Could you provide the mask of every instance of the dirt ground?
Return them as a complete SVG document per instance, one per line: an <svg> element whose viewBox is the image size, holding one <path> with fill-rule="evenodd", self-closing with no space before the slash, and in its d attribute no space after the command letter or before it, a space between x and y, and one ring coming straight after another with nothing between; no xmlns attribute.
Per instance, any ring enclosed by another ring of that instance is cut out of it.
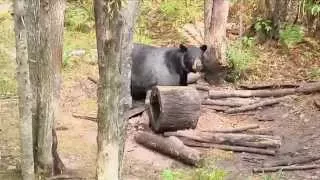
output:
<svg viewBox="0 0 320 180"><path fill-rule="evenodd" d="M283 139L283 143L277 155L274 157L244 153L235 153L219 150L209 150L207 153L214 157L216 166L224 169L230 173L228 179L240 180L245 179L263 179L262 176L252 174L250 170L254 167L260 166L263 161L309 154L315 154L320 152L320 111L313 104L313 98L320 98L320 94L293 96L291 99L274 106L264 108L245 115L228 115L217 112L204 105L201 108L201 115L196 129L207 130L223 127L236 127L248 124L259 124L261 128L267 128L273 131L275 135L280 135ZM96 137L97 127L95 122L72 117L73 113L81 114L89 116L94 116L96 112L96 85L87 79L87 75L96 76L94 69L87 68L87 65L80 65L83 71L79 70L82 74L74 72L65 74L63 87L61 97L61 110L56 123L56 127L59 141L58 148L61 157L67 168L78 176L85 177L89 179L93 179L95 172L96 148ZM145 148L135 143L133 139L134 135L140 130L147 127L147 123L146 119L139 116L129 120L127 137L125 149L124 168L124 179L131 180L141 180L160 179L160 173L167 168L190 168L176 161ZM18 179L11 176L2 174L5 172L15 172L18 167L20 158L18 122L18 113L17 100L12 99L8 100L0 100L0 116L1 120L0 133L0 151L1 155L0 164L0 179ZM320 169L288 172L283 173L283 179L297 180L304 179L320 179ZM257 116L266 116L274 121L258 121Z"/></svg>

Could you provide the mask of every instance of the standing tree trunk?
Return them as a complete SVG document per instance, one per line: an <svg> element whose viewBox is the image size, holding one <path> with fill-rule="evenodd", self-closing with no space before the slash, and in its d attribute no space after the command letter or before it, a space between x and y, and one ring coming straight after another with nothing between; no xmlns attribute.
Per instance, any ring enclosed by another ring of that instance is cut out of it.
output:
<svg viewBox="0 0 320 180"><path fill-rule="evenodd" d="M56 155L56 152L52 152L52 145L55 151L57 144L53 144L53 125L54 123L56 110L58 106L58 99L60 79L59 80L60 74L62 58L63 20L64 4L64 0L51 1L49 0L30 0L27 5L26 26L28 33L28 48L30 77L33 93L32 109L33 123L33 148L35 164L35 170L38 178L46 177L58 172L53 172L53 155Z"/></svg>
<svg viewBox="0 0 320 180"><path fill-rule="evenodd" d="M35 180L34 167L33 150L32 117L32 103L31 99L32 97L31 86L29 76L29 72L27 44L27 33L24 22L25 15L26 11L25 7L26 3L25 0L18 0L14 1L15 27L16 53L17 69L18 91L19 99L19 106L20 128L21 145L22 153L22 164L21 169L23 180Z"/></svg>
<svg viewBox="0 0 320 180"><path fill-rule="evenodd" d="M54 105L53 112L54 119L55 121L59 112L59 103L60 97L61 83L62 79L61 74L63 54L63 40L64 20L65 0L56 0L54 1L50 1L50 20L51 26L50 33L51 52L53 67L54 77L54 86L53 107ZM61 160L57 151L57 146L58 142L55 130L54 123L53 124L52 132L53 134L52 157L53 157L53 174L57 175L62 173L65 168Z"/></svg>
<svg viewBox="0 0 320 180"><path fill-rule="evenodd" d="M223 72L224 68L228 67L228 64L226 56L226 31L227 19L229 11L229 1L223 0L205 0L204 14L205 32L205 37L206 43L209 47L207 51L208 59L204 63L206 74L206 78L209 82L217 79L221 80L222 77L219 77L219 72Z"/></svg>
<svg viewBox="0 0 320 180"><path fill-rule="evenodd" d="M133 46L133 33L134 27L139 11L139 6L140 0L127 0L127 3L122 7L121 12L124 22L122 29L121 46L121 52L120 56L121 62L121 79L122 83L121 85L120 100L121 110L120 108L121 118L121 123L120 125L121 129L120 133L122 133L121 137L122 137L119 154L120 158L120 176L121 178L122 161L125 141L127 124L124 115L124 113L132 107L132 103L131 90L130 86L131 84L131 73L132 61L131 54Z"/></svg>
<svg viewBox="0 0 320 180"><path fill-rule="evenodd" d="M121 53L121 33L122 21L120 13L122 0L94 0L94 7L95 17L98 57L99 75L98 90L97 94L98 98L98 129L97 142L98 146L97 159L97 167L96 178L99 180L105 180L107 179L118 180L120 173L120 156L122 135L121 130L121 115L119 110L120 106L121 68L120 51Z"/></svg>

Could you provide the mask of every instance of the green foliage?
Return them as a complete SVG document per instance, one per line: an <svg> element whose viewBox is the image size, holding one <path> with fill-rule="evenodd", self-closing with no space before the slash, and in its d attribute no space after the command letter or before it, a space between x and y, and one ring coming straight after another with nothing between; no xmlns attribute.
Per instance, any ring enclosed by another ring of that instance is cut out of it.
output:
<svg viewBox="0 0 320 180"><path fill-rule="evenodd" d="M184 41L184 39L181 35L178 30L180 28L187 23L193 23L197 21L202 19L203 13L203 0L165 0L159 1L149 0L145 0L141 2L140 10L140 14L135 27L134 42L161 45L171 44L179 42L180 43Z"/></svg>
<svg viewBox="0 0 320 180"><path fill-rule="evenodd" d="M256 56L254 52L255 39L251 37L243 37L242 39L230 44L227 50L227 57L229 61L230 66L232 67L232 71L230 74L229 80L232 81L236 81L240 79L245 76L250 66L254 61L256 57Z"/></svg>
<svg viewBox="0 0 320 180"><path fill-rule="evenodd" d="M93 29L94 25L94 14L93 3L90 1L81 1L76 3L77 2L69 3L68 6L70 6L66 9L65 18L65 26L66 24L68 30L72 31L89 32Z"/></svg>
<svg viewBox="0 0 320 180"><path fill-rule="evenodd" d="M310 79L319 80L320 78L320 68L313 68L309 71L308 75L309 73L309 77Z"/></svg>
<svg viewBox="0 0 320 180"><path fill-rule="evenodd" d="M303 40L304 34L304 33L301 27L296 25L288 25L282 30L280 30L280 42L287 47L290 48L292 47Z"/></svg>
<svg viewBox="0 0 320 180"><path fill-rule="evenodd" d="M164 170L161 175L162 179L163 180L223 180L226 178L227 174L225 171L217 168L198 168L194 170L184 170L173 171L169 169Z"/></svg>
<svg viewBox="0 0 320 180"><path fill-rule="evenodd" d="M17 88L17 86L15 76L15 62L14 58L15 44L13 19L9 12L5 11L5 12L0 13L0 96L3 95L12 95L16 94Z"/></svg>
<svg viewBox="0 0 320 180"><path fill-rule="evenodd" d="M305 13L310 14L313 16L318 16L320 13L320 1L318 0L304 0L303 3L304 7L303 9Z"/></svg>
<svg viewBox="0 0 320 180"><path fill-rule="evenodd" d="M256 32L268 37L271 35L272 29L272 21L268 19L264 19L259 17L254 24L254 28Z"/></svg>

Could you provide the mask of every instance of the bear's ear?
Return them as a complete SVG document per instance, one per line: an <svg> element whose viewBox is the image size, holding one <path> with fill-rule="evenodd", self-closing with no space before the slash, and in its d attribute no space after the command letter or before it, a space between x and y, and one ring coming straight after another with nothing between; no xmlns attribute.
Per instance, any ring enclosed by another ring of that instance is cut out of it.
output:
<svg viewBox="0 0 320 180"><path fill-rule="evenodd" d="M200 48L204 53L207 49L207 45L201 45Z"/></svg>
<svg viewBox="0 0 320 180"><path fill-rule="evenodd" d="M187 47L182 44L180 44L179 47L182 52L186 52L187 51Z"/></svg>

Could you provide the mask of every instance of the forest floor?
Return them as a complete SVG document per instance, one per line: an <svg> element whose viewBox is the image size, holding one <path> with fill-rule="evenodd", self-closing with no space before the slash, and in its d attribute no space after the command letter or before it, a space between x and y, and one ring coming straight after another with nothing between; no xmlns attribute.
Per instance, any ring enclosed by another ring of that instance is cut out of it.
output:
<svg viewBox="0 0 320 180"><path fill-rule="evenodd" d="M255 175L251 173L251 168L260 166L264 160L268 160L282 158L287 158L300 155L315 154L320 152L320 111L313 104L314 98L320 98L320 93L317 94L297 96L280 104L258 110L249 115L228 115L214 111L203 105L201 109L201 115L196 129L207 130L228 127L236 127L248 124L258 124L262 128L267 128L283 138L283 143L278 154L274 157L244 153L234 153L226 151L212 149L205 151L214 166L228 172L228 179L234 179L238 180L247 179L263 179L267 175ZM71 115L74 113L90 116L96 115L96 85L87 79L88 76L97 77L97 67L92 65L88 67L88 64L80 63L75 70L64 73L64 82L61 97L61 111L57 119L56 126L59 142L58 149L62 159L67 168L79 176L84 177L94 177L95 173L96 143L96 139L97 127L96 122L75 118ZM160 179L161 172L165 169L181 169L190 170L191 168L169 158L147 149L135 143L133 136L137 133L139 129L148 127L145 121L139 116L129 120L129 124L125 149L124 172L125 179L132 180L137 179L141 180ZM1 119L0 134L0 149L1 155L0 170L15 170L20 159L18 121L18 109L16 99L0 100L0 115ZM310 170L290 172L282 172L282 179L320 179L320 169ZM274 121L258 121L256 116L266 115Z"/></svg>
<svg viewBox="0 0 320 180"><path fill-rule="evenodd" d="M207 130L228 127L237 127L249 124L257 124L262 128L267 128L273 131L274 135L282 136L282 146L275 157L243 153L235 153L214 149L206 150L207 160L211 162L208 166L220 169L228 173L227 179L233 180L262 179L286 179L290 180L313 179L320 179L320 169L289 172L266 174L252 174L251 169L260 166L263 161L268 160L288 158L295 156L320 153L320 111L313 105L313 100L320 97L319 93L307 95L298 95L279 104L254 111L249 115L229 115L212 110L206 106L201 106L201 115L196 129ZM82 58L73 61L72 65L63 70L63 87L61 93L60 112L57 117L56 126L59 144L58 151L68 170L78 176L94 179L95 171L97 145L96 144L97 126L96 122L72 117L73 113L89 116L95 116L97 110L96 85L87 79L88 76L97 78L98 74L97 65L94 61ZM320 50L319 46L313 47L312 40L307 43L301 44L288 52L273 45L265 45L260 48L259 61L253 69L254 74L248 77L247 82L288 81L306 80L311 68L320 68L319 54ZM147 128L147 121L140 116L128 120L127 138L125 147L124 170L124 179L131 180L153 180L161 179L160 175L165 169L189 171L193 169L158 153L147 149L135 143L133 137L139 130ZM0 99L0 180L13 180L20 179L16 174L20 160L20 144L19 135L18 104L17 99L4 99ZM0 77L14 74L15 69L14 60L6 62L0 56ZM77 34L65 44L72 50L76 49L78 39L92 39L85 36L81 37ZM256 117L266 115L274 121L259 121ZM0 6L0 11L7 10L8 6ZM66 33L66 37L74 33ZM95 44L93 39L90 43ZM11 32L13 30L11 21ZM0 91L2 85L0 80Z"/></svg>

